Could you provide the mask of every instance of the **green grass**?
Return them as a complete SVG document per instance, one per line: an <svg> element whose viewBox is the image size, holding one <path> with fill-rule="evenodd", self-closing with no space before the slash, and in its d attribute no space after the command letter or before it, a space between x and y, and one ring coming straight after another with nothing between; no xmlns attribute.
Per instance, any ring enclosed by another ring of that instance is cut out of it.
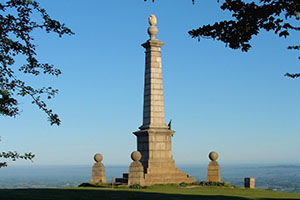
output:
<svg viewBox="0 0 300 200"><path fill-rule="evenodd" d="M189 188L181 187L174 185L156 185L142 189L118 188L113 189L109 188L97 188L93 187L89 188L84 187L76 188L45 189L0 189L0 199L3 200L56 200L99 199L104 200L108 199L119 200L132 200L136 199L147 200L216 200L241 200L258 199L262 200L289 199L300 199L300 194L283 193L265 190L255 190L239 188L223 187L205 186Z"/></svg>

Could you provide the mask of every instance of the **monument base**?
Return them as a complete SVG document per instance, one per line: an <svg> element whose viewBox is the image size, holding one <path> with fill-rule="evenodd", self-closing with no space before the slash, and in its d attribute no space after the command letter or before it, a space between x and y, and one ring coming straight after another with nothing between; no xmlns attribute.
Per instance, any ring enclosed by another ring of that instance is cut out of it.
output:
<svg viewBox="0 0 300 200"><path fill-rule="evenodd" d="M191 183L196 181L195 178L191 177L187 177L189 176L187 174L182 172L177 168L173 167L175 168L171 168L165 169L164 170L158 169L150 168L152 172L150 173L146 173L145 176L145 185L162 184L172 183L179 184L183 182L186 183Z"/></svg>
<svg viewBox="0 0 300 200"><path fill-rule="evenodd" d="M165 127L161 128L151 128L138 131L134 132L137 137L137 149L142 155L141 163L143 164L145 176L145 185L159 184L174 183L180 183L184 182L188 183L195 182L195 178L190 178L187 174L182 172L177 168L175 168L175 162L172 156L171 149L171 136L176 132Z"/></svg>
<svg viewBox="0 0 300 200"><path fill-rule="evenodd" d="M171 149L171 136L176 132L162 126L162 128L150 128L134 132L133 134L137 136L137 150L141 153L142 157L140 161L142 163L144 170L144 185L162 184L173 183L178 184L183 182L188 183L196 182L195 178L190 177L185 173L181 172L178 168L175 167L175 162L172 156ZM116 179L116 182L128 184L127 174L124 174L123 178Z"/></svg>

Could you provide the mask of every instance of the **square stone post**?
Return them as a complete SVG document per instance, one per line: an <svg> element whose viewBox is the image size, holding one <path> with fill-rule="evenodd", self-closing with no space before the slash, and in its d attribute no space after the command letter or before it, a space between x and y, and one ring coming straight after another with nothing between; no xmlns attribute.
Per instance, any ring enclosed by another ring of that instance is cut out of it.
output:
<svg viewBox="0 0 300 200"><path fill-rule="evenodd" d="M247 188L254 189L255 187L255 178L251 178L248 177L244 178L244 187Z"/></svg>

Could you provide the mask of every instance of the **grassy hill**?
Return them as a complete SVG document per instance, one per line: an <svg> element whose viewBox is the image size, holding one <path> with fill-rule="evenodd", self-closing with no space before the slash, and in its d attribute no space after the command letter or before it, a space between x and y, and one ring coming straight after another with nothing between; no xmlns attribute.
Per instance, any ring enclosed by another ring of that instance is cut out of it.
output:
<svg viewBox="0 0 300 200"><path fill-rule="evenodd" d="M178 185L157 185L142 189L118 188L113 189L109 188L72 188L50 189L0 189L0 199L3 200L45 200L65 200L88 199L95 199L132 200L137 199L142 200L208 200L243 200L256 199L265 200L286 199L284 200L293 199L300 199L300 194L284 193L266 190L255 190L239 188L221 187L205 186L189 188L177 186Z"/></svg>

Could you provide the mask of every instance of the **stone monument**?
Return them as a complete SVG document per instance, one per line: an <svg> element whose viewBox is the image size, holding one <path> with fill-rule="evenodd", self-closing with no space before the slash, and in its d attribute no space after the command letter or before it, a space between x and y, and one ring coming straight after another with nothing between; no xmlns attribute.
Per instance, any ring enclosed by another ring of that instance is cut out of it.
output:
<svg viewBox="0 0 300 200"><path fill-rule="evenodd" d="M99 153L97 153L96 155L95 153L94 159L96 163L93 166L92 171L92 175L91 182L92 184L99 183L104 183L106 182L105 171L104 165L103 165L101 161L103 160L103 156Z"/></svg>
<svg viewBox="0 0 300 200"><path fill-rule="evenodd" d="M209 158L211 161L209 162L207 176L207 181L216 182L221 182L220 171L220 167L217 161L216 161L218 158L218 154L215 152L210 152L209 154Z"/></svg>
<svg viewBox="0 0 300 200"><path fill-rule="evenodd" d="M131 157L133 161L130 165L129 169L128 184L129 185L134 185L136 184L143 185L145 184L144 175L144 169L142 163L138 160L140 160L142 156L140 152L138 151L134 151L133 153L132 151Z"/></svg>
<svg viewBox="0 0 300 200"><path fill-rule="evenodd" d="M250 178L246 177L245 179L244 177L244 187L246 188L255 189L255 178Z"/></svg>
<svg viewBox="0 0 300 200"><path fill-rule="evenodd" d="M171 183L176 183L187 182L185 183L195 182L195 178L190 178L186 173L182 173L178 168L175 168L175 162L172 156L171 147L171 137L176 132L168 128L165 122L164 104L161 57L161 48L164 44L164 42L159 41L156 37L158 30L156 26L157 21L155 15L151 15L149 18L150 27L148 29L148 33L151 38L142 45L145 49L145 66L144 93L143 116L143 124L138 128L140 129L132 134L137 135L137 150L142 154L141 162L144 168L145 178L145 185Z"/></svg>

